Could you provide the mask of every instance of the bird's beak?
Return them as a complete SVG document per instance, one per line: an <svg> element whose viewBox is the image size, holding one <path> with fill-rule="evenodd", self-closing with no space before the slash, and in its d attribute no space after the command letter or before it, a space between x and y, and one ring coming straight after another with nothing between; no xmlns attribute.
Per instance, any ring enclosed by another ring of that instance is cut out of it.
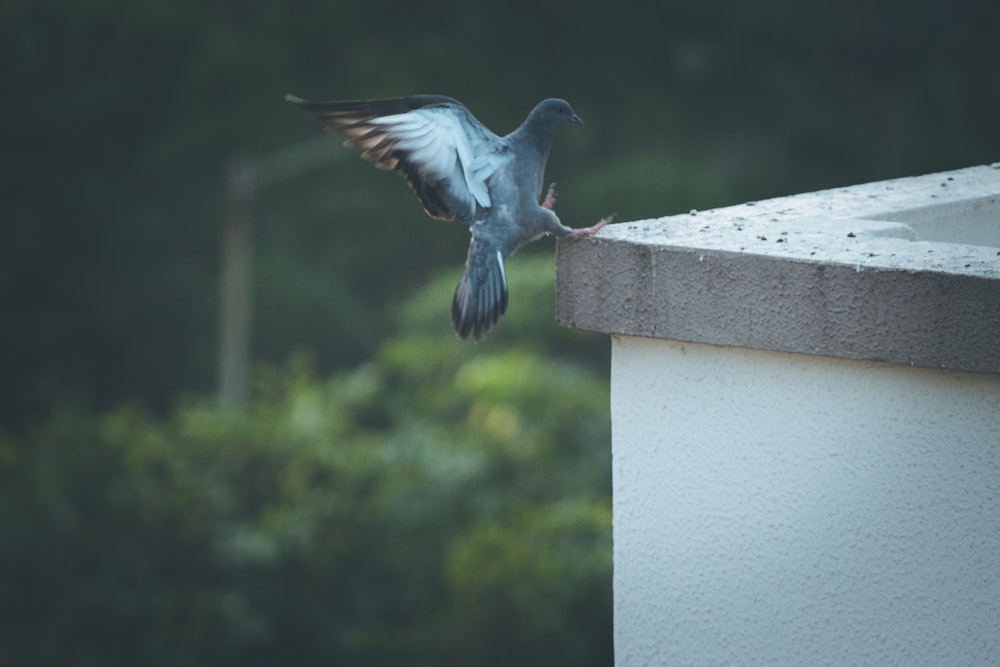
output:
<svg viewBox="0 0 1000 667"><path fill-rule="evenodd" d="M570 119L570 122L574 123L578 125L583 126L584 124L583 120L577 115L574 113Z"/></svg>

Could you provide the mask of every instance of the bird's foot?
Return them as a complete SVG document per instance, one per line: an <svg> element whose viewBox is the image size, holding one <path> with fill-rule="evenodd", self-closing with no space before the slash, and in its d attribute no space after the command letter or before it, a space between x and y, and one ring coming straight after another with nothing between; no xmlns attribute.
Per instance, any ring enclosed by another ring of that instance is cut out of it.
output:
<svg viewBox="0 0 1000 667"><path fill-rule="evenodd" d="M614 216L613 215L603 218L595 224L586 228L573 229L568 236L575 239L594 235L601 229L612 221Z"/></svg>
<svg viewBox="0 0 1000 667"><path fill-rule="evenodd" d="M556 184L552 183L549 187L545 197L541 204L542 207L551 210L553 210L555 204L556 198L555 188Z"/></svg>

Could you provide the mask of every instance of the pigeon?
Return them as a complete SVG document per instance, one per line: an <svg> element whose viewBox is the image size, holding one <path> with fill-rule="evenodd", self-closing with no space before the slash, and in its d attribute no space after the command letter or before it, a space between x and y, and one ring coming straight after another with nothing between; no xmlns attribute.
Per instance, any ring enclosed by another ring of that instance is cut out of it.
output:
<svg viewBox="0 0 1000 667"><path fill-rule="evenodd" d="M488 129L461 102L443 95L417 95L390 99L312 102L288 94L286 100L326 122L327 129L347 136L344 145L362 151L362 156L380 169L400 172L419 199L428 216L442 220L460 220L468 225L472 234L464 274L455 291L451 308L451 321L459 339L483 340L508 308L508 286L504 260L521 247L545 235L574 238L591 236L611 220L607 217L591 227L574 229L563 225L553 210L555 199L554 184L549 187L545 197L541 198L544 169L558 129L567 123L584 124L566 100L551 98L538 103L519 127L502 138Z"/></svg>

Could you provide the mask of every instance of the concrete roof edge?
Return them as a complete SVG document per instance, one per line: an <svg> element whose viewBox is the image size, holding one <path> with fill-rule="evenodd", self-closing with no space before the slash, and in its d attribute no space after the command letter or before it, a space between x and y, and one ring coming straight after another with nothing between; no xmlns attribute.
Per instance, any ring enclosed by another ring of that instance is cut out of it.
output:
<svg viewBox="0 0 1000 667"><path fill-rule="evenodd" d="M610 226L593 238L558 243L556 318L564 325L602 332L663 338L1000 374L1000 164L792 196L655 220L627 222Z"/></svg>

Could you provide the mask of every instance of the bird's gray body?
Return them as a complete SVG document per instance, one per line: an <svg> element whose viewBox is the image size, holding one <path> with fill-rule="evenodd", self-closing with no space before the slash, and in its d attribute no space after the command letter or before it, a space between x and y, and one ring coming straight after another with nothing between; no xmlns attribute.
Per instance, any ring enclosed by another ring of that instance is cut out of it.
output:
<svg viewBox="0 0 1000 667"><path fill-rule="evenodd" d="M481 340L507 310L508 290L504 261L519 248L544 235L566 236L588 230L574 230L563 225L551 208L551 198L540 201L546 163L558 129L567 122L583 124L565 100L551 99L541 101L517 129L501 138L485 127L459 101L443 96L415 96L395 99L334 102L307 102L288 95L289 100L329 122L332 130L348 135L345 145L358 149L379 168L398 171L406 179L431 217L448 220L457 218L469 225L472 236L464 275L455 292L452 305L452 322L459 337Z"/></svg>

